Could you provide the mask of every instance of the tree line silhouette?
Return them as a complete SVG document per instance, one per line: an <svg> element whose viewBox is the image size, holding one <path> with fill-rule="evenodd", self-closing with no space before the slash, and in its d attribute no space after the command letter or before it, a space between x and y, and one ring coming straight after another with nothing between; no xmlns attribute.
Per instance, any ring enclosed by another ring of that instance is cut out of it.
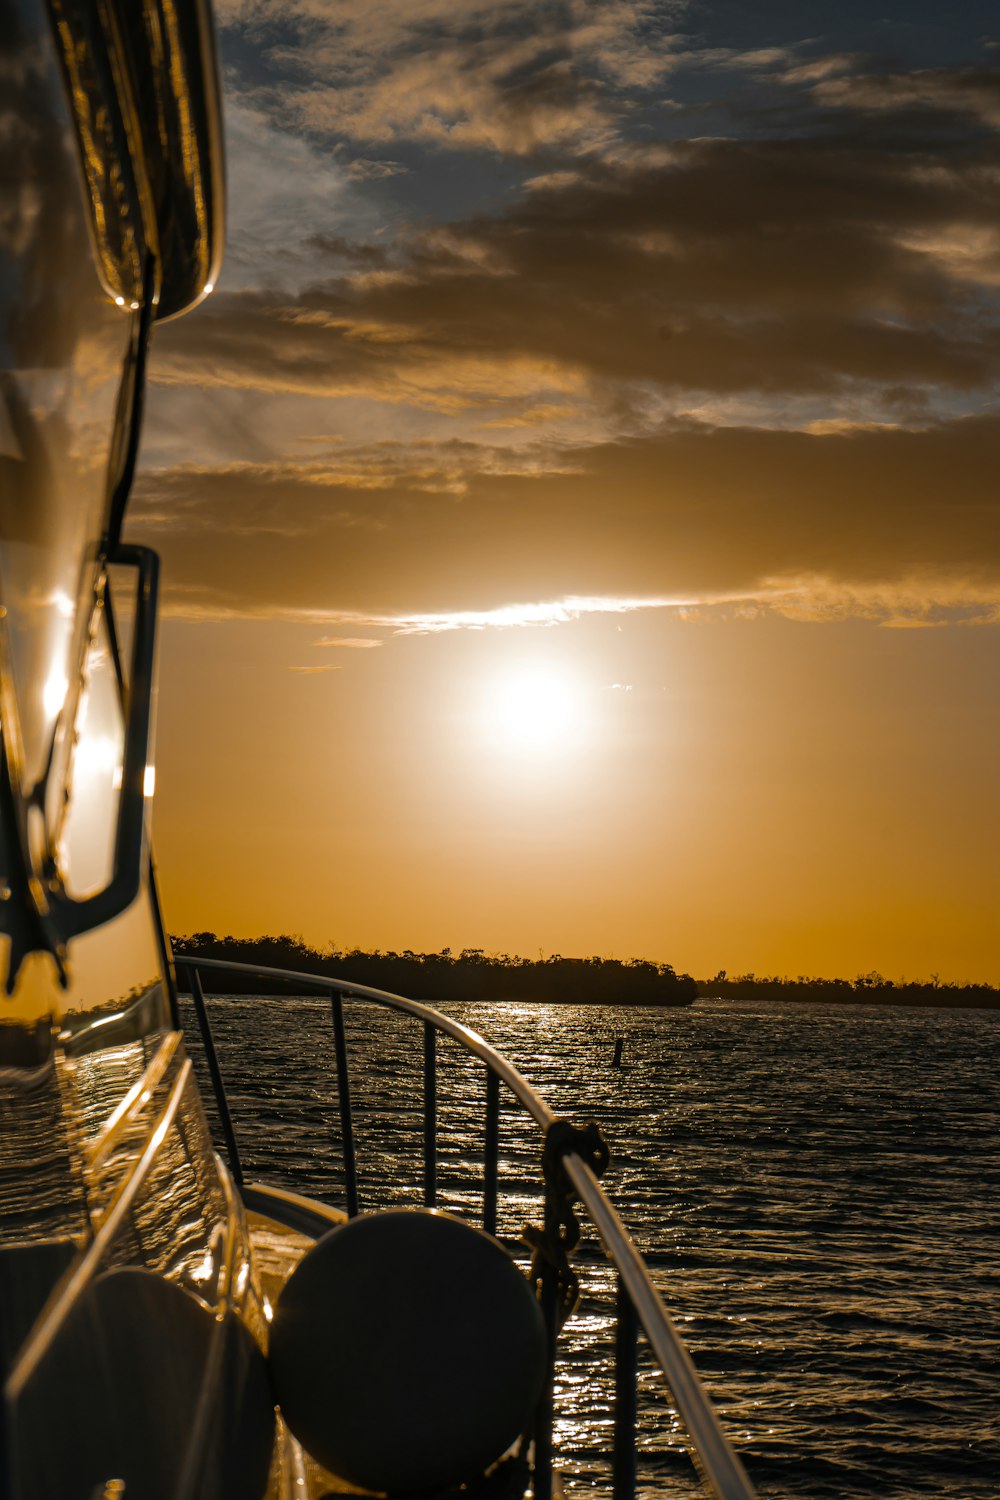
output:
<svg viewBox="0 0 1000 1500"><path fill-rule="evenodd" d="M699 990L692 977L676 974L670 965L635 959L624 961L604 957L566 958L558 954L536 960L468 948L455 955L448 947L436 953L317 949L290 935L244 938L202 932L171 938L174 955L209 958L324 975L425 1000L538 1001L553 1003L597 1003L674 1006L692 1004ZM204 981L214 993L247 993L248 977L218 974ZM264 992L263 980L252 985Z"/></svg>
<svg viewBox="0 0 1000 1500"><path fill-rule="evenodd" d="M325 949L319 950L290 935L245 938L200 932L171 939L175 954L323 975L430 1001L457 1000L686 1006L699 997L794 1002L1000 1008L1000 988L985 984L941 984L938 974L925 981L890 980L876 971L844 978L759 976L751 972L731 976L722 969L710 980L697 981L665 964L638 959L620 960L604 957L568 958L558 954L535 960L468 947L455 955L449 947L435 953ZM218 973L206 986L216 993L247 993L248 979ZM289 992L289 986L254 984L262 993Z"/></svg>
<svg viewBox="0 0 1000 1500"><path fill-rule="evenodd" d="M852 980L802 976L794 978L742 974L729 977L726 970L721 970L712 980L698 982L699 995L706 998L724 998L817 1003L844 1003L890 1005L1000 1008L1000 988L985 984L942 984L936 973L927 981L890 980L876 971L860 974Z"/></svg>

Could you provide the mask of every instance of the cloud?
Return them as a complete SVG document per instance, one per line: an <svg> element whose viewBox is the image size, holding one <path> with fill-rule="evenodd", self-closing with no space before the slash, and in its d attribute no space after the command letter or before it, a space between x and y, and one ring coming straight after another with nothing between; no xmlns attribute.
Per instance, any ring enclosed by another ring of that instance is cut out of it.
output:
<svg viewBox="0 0 1000 1500"><path fill-rule="evenodd" d="M996 302L984 298L998 277L995 194L985 147L969 144L934 158L838 139L675 142L668 155L609 167L595 160L569 177L542 178L507 211L407 233L391 247L357 248L354 269L344 267L344 241L327 240L332 275L288 299L258 292L218 298L183 330L164 329L157 345L154 380L339 398L364 396L388 404L525 425L529 409L589 400L597 439L614 419L622 432L645 431L651 400L663 416L687 411L710 397L813 402L803 419L898 420L903 404L949 412L952 398L969 402L995 389L1000 373L1000 328Z"/></svg>
<svg viewBox="0 0 1000 1500"><path fill-rule="evenodd" d="M531 0L469 0L457 7L449 0L393 0L378 6L343 0L335 7L313 0L284 4L279 15L252 1L222 4L221 20L232 30L265 46L271 66L287 73L279 88L260 85L257 94L290 125L363 144L429 143L436 147L524 155L558 146L585 151L614 134L628 94L654 88L673 65L675 44L672 21L685 7L640 0L567 0L557 7L540 7Z"/></svg>
<svg viewBox="0 0 1000 1500"><path fill-rule="evenodd" d="M969 118L995 131L1000 125L1000 69L969 65L961 68L932 68L901 72L871 73L820 79L815 86L815 97L826 106L883 115L915 112Z"/></svg>
<svg viewBox="0 0 1000 1500"><path fill-rule="evenodd" d="M383 180L406 173L409 169L401 163L389 160L375 160L359 157L352 160L346 169L348 177L356 181L364 181Z"/></svg>
<svg viewBox="0 0 1000 1500"><path fill-rule="evenodd" d="M295 289L313 279L326 258L317 252L315 237L350 224L358 231L365 222L350 184L350 173L326 152L285 127L250 102L227 91L225 110L227 153L227 251L221 284L230 290L259 286L264 268L269 285ZM294 228L308 220L312 236L300 236Z"/></svg>
<svg viewBox="0 0 1000 1500"><path fill-rule="evenodd" d="M483 148L522 156L554 144L593 145L608 132L608 118L597 86L577 74L566 57L547 55L543 39L537 38L499 57L491 39L475 46L449 47L398 59L392 71L360 84L334 89L314 86L291 95L286 106L300 125L311 131L335 132L364 142L389 143L404 139L466 150Z"/></svg>
<svg viewBox="0 0 1000 1500"><path fill-rule="evenodd" d="M917 231L899 242L905 249L924 256L952 281L969 283L972 287L1000 288L1000 228L980 223L955 223L935 230Z"/></svg>
<svg viewBox="0 0 1000 1500"><path fill-rule="evenodd" d="M858 60L854 54L843 53L812 58L798 62L789 62L782 71L781 78L787 84L817 84L837 75L841 75L855 69Z"/></svg>
<svg viewBox="0 0 1000 1500"><path fill-rule="evenodd" d="M347 617L351 621L383 626L397 635L433 635L464 631L501 630L546 627L572 622L589 615L624 614L651 609L683 607L684 601L673 599L611 598L607 597L582 598L571 596L565 599L507 603L494 608L370 616L353 614ZM316 644L336 644L324 640Z"/></svg>
<svg viewBox="0 0 1000 1500"><path fill-rule="evenodd" d="M360 636L371 623L426 630L547 622L553 606L511 607L510 601L559 601L562 610L608 609L608 599L679 608L744 600L821 616L884 614L899 602L987 617L1000 601L1000 419L991 417L932 424L925 429L860 428L817 435L777 430L681 428L638 443L597 445L566 456L562 470L482 471L473 448L461 492L420 489L399 474L382 485L330 486L289 466L147 473L139 484L134 524L155 517L155 541L164 553L168 605L190 617L220 612L337 622Z"/></svg>
<svg viewBox="0 0 1000 1500"><path fill-rule="evenodd" d="M994 619L1000 563L995 483L1000 447L992 409L1000 379L995 145L987 134L996 76L985 69L861 72L851 54L799 46L698 54L672 31L683 11L572 2L542 17L526 1L455 8L441 0L327 6L309 1L272 13L250 4L226 12L243 37L258 35L274 69L298 69L292 96L258 80L237 107L245 165L260 147L262 191L243 210L244 243L261 245L273 266L158 334L153 355L154 434L137 494L137 518L162 543L173 578L170 607L192 618L243 613L329 621L369 640L386 631L542 627L585 599L643 609L781 611L800 619L854 617L905 625ZM744 137L667 138L652 104L685 58L685 66L767 80L769 105ZM514 155L521 164L489 208L429 217L373 212L390 190L408 193L441 147ZM268 177L287 177L288 264L267 240ZM322 186L314 217L307 189Z"/></svg>
<svg viewBox="0 0 1000 1500"><path fill-rule="evenodd" d="M324 647L333 647L353 649L371 649L380 647L383 643L378 639L354 637L324 637L313 643L317 646Z"/></svg>

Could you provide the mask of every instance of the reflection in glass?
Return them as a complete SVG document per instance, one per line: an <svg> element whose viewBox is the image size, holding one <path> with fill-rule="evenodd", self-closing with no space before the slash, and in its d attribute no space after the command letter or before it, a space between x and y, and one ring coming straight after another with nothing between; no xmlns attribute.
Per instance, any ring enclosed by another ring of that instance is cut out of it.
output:
<svg viewBox="0 0 1000 1500"><path fill-rule="evenodd" d="M35 874L41 877L63 815L63 795L80 675L100 570L98 556L120 444L116 433L123 377L129 366L136 315L115 305L100 282L89 249L89 215L46 4L38 0L21 0L3 13L3 119L0 131L0 180L4 185L4 210L0 222L0 713L16 816L11 831L30 852ZM44 807L45 819L30 815Z"/></svg>
<svg viewBox="0 0 1000 1500"><path fill-rule="evenodd" d="M73 1106L67 1090L65 1070L59 1066L50 1028L43 1023L31 1030L7 1023L0 1025L0 1247L77 1237L85 1231L87 1216L82 1169L74 1150ZM30 1061L21 1061L34 1051Z"/></svg>
<svg viewBox="0 0 1000 1500"><path fill-rule="evenodd" d="M97 610L84 668L82 692L78 708L68 775L68 793L59 848L59 863L67 891L72 897L83 898L105 887L112 880L118 808L121 793L124 729L121 698L109 636L106 611L102 605Z"/></svg>

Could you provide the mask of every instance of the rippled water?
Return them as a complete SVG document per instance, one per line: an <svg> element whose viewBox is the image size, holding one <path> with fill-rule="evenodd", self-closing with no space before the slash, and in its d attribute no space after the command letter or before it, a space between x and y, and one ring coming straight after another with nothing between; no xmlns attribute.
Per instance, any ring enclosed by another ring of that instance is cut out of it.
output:
<svg viewBox="0 0 1000 1500"><path fill-rule="evenodd" d="M770 1497L934 1496L965 1500L1000 1496L1000 1145L1000 1013L755 1005L715 1001L676 1011L580 1006L453 1006L446 1009L507 1053L559 1113L600 1122L615 1155L605 1182L632 1231L761 1494ZM226 998L209 1002L248 1176L343 1201L328 1002ZM421 1028L389 1013L352 1001L347 1009L363 1207L421 1199ZM569 1494L605 1494L610 1427L611 1277L595 1254L583 1266L584 1302L567 1329L559 1379L559 1446ZM448 1042L440 1046L439 1185L442 1207L481 1209L483 1069ZM647 1360L642 1369L640 1490L649 1496L684 1494L691 1473L657 1373ZM527 1216L537 1216L537 1135L508 1105L501 1122L501 1233L513 1239ZM623 1066L612 1066L615 1038L625 1037Z"/></svg>

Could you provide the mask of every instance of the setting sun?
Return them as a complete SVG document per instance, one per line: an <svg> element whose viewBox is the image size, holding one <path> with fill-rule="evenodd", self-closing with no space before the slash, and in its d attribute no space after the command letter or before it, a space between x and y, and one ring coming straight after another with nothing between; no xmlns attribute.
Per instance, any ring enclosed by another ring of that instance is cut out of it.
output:
<svg viewBox="0 0 1000 1500"><path fill-rule="evenodd" d="M546 667L519 671L500 678L493 684L486 701L486 727L492 743L519 754L561 754L576 747L587 730L584 694L579 682L563 668Z"/></svg>

